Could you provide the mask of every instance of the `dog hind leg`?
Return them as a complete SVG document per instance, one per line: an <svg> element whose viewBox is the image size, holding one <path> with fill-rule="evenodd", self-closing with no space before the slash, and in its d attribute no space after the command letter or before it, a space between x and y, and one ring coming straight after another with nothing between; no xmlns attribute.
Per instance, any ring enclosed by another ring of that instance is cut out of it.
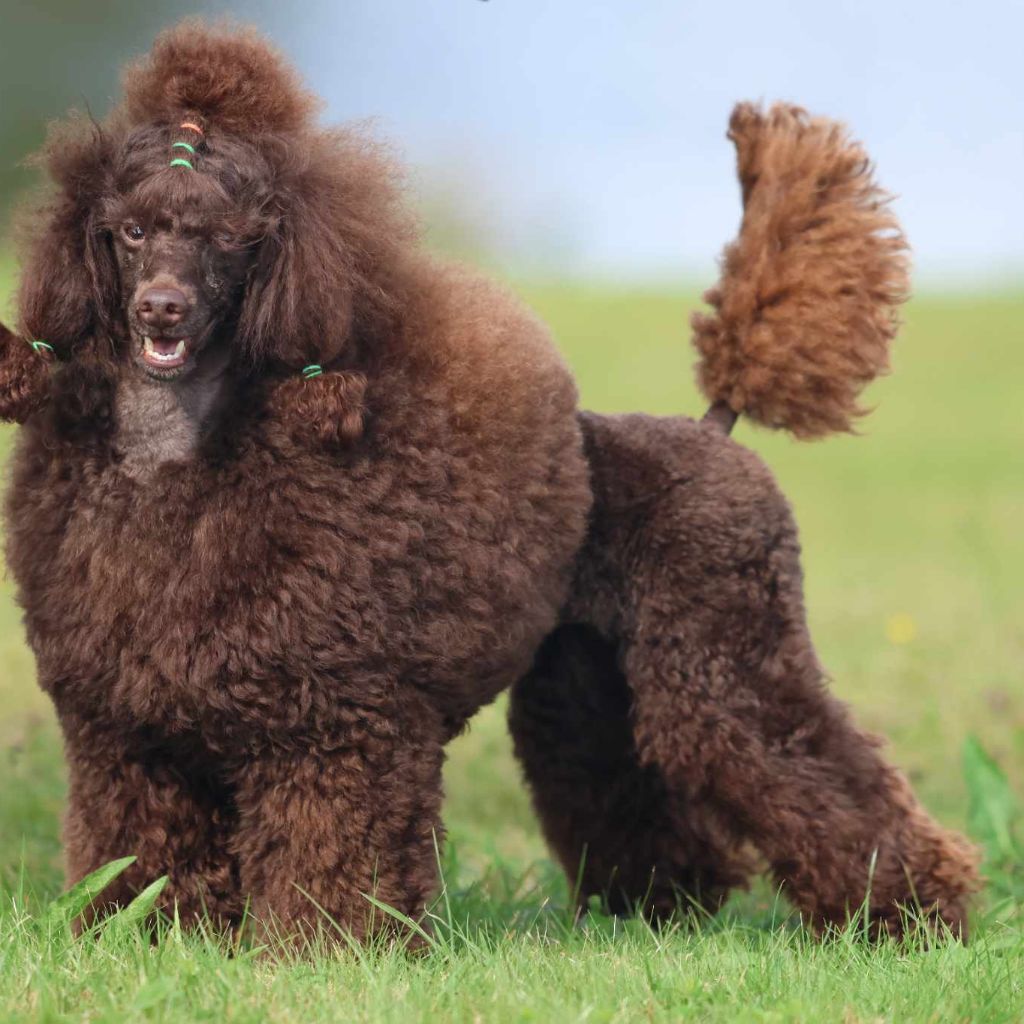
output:
<svg viewBox="0 0 1024 1024"><path fill-rule="evenodd" d="M977 886L975 853L963 839L937 825L916 801L905 778L879 755L880 740L857 729L846 707L830 695L805 622L797 533L788 505L760 460L707 424L627 416L617 420L590 420L590 451L597 495L589 561L593 601L616 610L608 618L632 697L634 736L640 764L658 769L670 793L722 813L759 850L788 896L816 928L845 922L867 899L874 932L900 933L907 909L919 908L962 934L969 895Z"/></svg>
<svg viewBox="0 0 1024 1024"><path fill-rule="evenodd" d="M944 830L919 807L904 777L878 755L879 740L856 729L845 707L828 694L805 630L786 565L792 552L780 551L746 577L738 567L732 607L724 607L720 589L700 595L679 615L650 600L640 604L623 662L635 702L635 732L641 763L658 767L670 789L718 806L760 850L784 891L817 930L828 924L843 925L868 897L872 931L900 934L904 926L904 908L921 908L929 918L943 920L956 934L965 932L966 899L976 886L974 853L959 837Z"/></svg>
<svg viewBox="0 0 1024 1024"><path fill-rule="evenodd" d="M517 755L522 764L546 838L563 867L582 909L590 896L600 896L608 910L619 915L636 912L655 918L666 917L678 908L716 910L732 887L743 884L747 868L714 816L702 815L682 801L671 799L656 767L639 764L630 724L630 693L616 664L616 652L597 631L583 624L561 626L546 640L531 671L513 687L509 718Z"/></svg>

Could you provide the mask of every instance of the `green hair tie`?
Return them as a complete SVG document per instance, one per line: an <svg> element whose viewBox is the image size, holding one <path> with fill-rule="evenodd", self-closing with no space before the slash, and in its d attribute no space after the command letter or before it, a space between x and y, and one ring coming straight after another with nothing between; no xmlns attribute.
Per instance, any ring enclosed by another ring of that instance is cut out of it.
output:
<svg viewBox="0 0 1024 1024"><path fill-rule="evenodd" d="M322 366L318 364L310 364L303 368L302 375L304 379L309 380L316 378L323 374Z"/></svg>
<svg viewBox="0 0 1024 1024"><path fill-rule="evenodd" d="M187 160L181 158L177 158L170 161L169 167L182 166L194 171L193 165Z"/></svg>
<svg viewBox="0 0 1024 1024"><path fill-rule="evenodd" d="M181 148L186 150L194 156L196 152L195 148L189 143L182 141L177 141L173 143L171 148Z"/></svg>
<svg viewBox="0 0 1024 1024"><path fill-rule="evenodd" d="M40 353L44 349L48 351L52 354L56 354L53 346L46 342L41 340L29 340L29 345L36 353Z"/></svg>

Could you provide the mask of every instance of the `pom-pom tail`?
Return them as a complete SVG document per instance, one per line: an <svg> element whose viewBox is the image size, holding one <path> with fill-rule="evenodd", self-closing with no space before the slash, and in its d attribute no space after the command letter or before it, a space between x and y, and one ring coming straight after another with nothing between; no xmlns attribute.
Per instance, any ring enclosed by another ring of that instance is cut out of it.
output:
<svg viewBox="0 0 1024 1024"><path fill-rule="evenodd" d="M797 107L777 103L766 113L752 104L739 104L731 117L729 136L736 146L744 210L739 236L725 249L720 282L704 296L715 312L693 316L694 343L699 353L698 381L708 399L767 426L786 429L804 439L852 429L853 421L865 411L857 402L863 388L888 368L889 346L898 328L897 309L908 293L907 245L885 195L875 182L866 152L836 122L813 118Z"/></svg>

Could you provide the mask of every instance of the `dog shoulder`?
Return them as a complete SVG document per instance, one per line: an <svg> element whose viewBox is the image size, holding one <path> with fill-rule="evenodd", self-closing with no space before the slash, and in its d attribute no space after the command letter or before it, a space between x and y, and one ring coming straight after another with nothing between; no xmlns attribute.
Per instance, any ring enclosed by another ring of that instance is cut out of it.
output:
<svg viewBox="0 0 1024 1024"><path fill-rule="evenodd" d="M471 269L430 261L406 339L418 386L430 390L438 401L447 405L456 421L468 429L485 430L487 424L501 425L506 437L509 428L543 429L544 424L571 419L575 414L577 394L573 378L544 324L510 291Z"/></svg>

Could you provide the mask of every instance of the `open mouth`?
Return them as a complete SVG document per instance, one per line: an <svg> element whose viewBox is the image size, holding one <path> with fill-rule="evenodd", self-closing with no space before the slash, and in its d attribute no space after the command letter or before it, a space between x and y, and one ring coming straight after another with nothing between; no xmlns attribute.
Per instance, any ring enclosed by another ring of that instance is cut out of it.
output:
<svg viewBox="0 0 1024 1024"><path fill-rule="evenodd" d="M161 371L168 371L178 369L186 363L190 352L191 338L156 338L143 336L142 359L147 367Z"/></svg>
<svg viewBox="0 0 1024 1024"><path fill-rule="evenodd" d="M156 338L138 333L136 343L135 356L147 376L159 381L171 381L185 373L195 353L194 338Z"/></svg>

